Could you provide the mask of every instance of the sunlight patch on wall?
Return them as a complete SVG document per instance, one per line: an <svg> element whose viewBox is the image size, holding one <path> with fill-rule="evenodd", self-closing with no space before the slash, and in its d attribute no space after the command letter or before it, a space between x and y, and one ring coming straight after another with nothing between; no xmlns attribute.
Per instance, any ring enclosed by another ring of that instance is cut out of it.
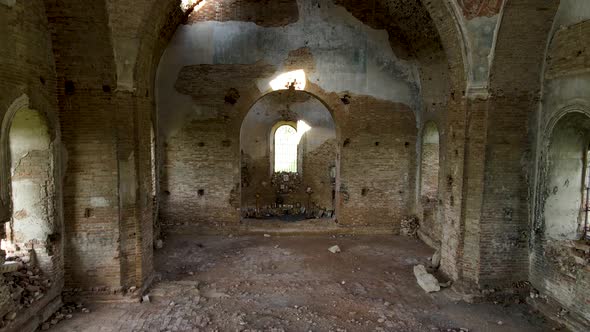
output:
<svg viewBox="0 0 590 332"><path fill-rule="evenodd" d="M281 74L276 78L270 82L271 88L275 91L279 90L283 90L292 88L296 90L304 90L306 86L306 75L304 70L297 70Z"/></svg>
<svg viewBox="0 0 590 332"><path fill-rule="evenodd" d="M181 3L180 7L183 12L185 12L193 7L193 11L197 11L203 7L207 2L209 0L182 0Z"/></svg>

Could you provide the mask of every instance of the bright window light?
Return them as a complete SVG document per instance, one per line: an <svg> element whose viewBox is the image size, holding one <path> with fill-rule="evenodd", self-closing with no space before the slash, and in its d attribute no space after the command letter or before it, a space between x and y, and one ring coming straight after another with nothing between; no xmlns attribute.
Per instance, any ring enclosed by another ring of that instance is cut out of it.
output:
<svg viewBox="0 0 590 332"><path fill-rule="evenodd" d="M282 172L297 173L297 158L298 142L299 142L297 130L293 127L289 125L283 125L276 129L274 138L275 146L275 155L274 172Z"/></svg>
<svg viewBox="0 0 590 332"><path fill-rule="evenodd" d="M181 3L180 8L185 12L191 8L194 8L193 11L196 12L206 4L207 0L182 0Z"/></svg>
<svg viewBox="0 0 590 332"><path fill-rule="evenodd" d="M298 162L298 147L303 135L311 129L311 127L301 120L297 122L297 129L290 125L282 125L275 130L274 136L275 152L274 172L283 172L296 173L298 170L297 160Z"/></svg>
<svg viewBox="0 0 590 332"><path fill-rule="evenodd" d="M288 89L292 87L296 90L304 90L306 86L306 75L304 70L297 70L281 74L276 78L270 82L270 86L274 91Z"/></svg>

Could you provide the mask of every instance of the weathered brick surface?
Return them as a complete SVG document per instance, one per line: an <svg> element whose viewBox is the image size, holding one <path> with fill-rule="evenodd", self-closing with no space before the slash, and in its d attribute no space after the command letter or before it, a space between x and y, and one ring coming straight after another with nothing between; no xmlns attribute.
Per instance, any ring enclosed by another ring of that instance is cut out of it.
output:
<svg viewBox="0 0 590 332"><path fill-rule="evenodd" d="M110 92L103 90L103 86L114 86L114 64L106 21L107 19L104 2L81 3L73 1L46 1L47 13L53 35L53 48L56 58L57 82L63 143L68 152L67 170L64 180L64 200L66 271L66 281L69 286L91 287L100 286L115 287L120 285L119 241L117 179L117 165L114 106ZM79 38L83 33L86 38Z"/></svg>
<svg viewBox="0 0 590 332"><path fill-rule="evenodd" d="M572 330L582 330L590 324L589 300L590 296L590 271L587 264L573 263L575 250L571 248L572 242L564 240L560 241L549 236L545 214L547 209L556 208L545 203L555 194L554 189L562 190L566 187L582 186L578 183L563 183L563 187L549 187L549 183L555 183L550 170L555 164L553 158L557 155L567 156L567 149L553 151L553 140L565 138L558 133L558 128L568 128L578 135L567 140L579 144L580 155L587 145L587 138L590 132L588 125L588 110L584 100L587 96L585 87L588 83L588 74L590 67L587 50L587 40L590 33L590 21L585 21L558 29L551 38L546 60L546 67L544 81L544 91L541 110L538 114L541 131L534 133L540 148L535 150L539 161L536 170L531 162L531 176L536 175L537 179L529 184L531 196L537 198L531 204L531 219L530 280L535 288L569 312L563 319ZM559 221L565 224L570 223L576 224L580 222L573 213L564 214ZM578 112L586 112L566 114L568 107ZM556 169L557 174L567 171Z"/></svg>
<svg viewBox="0 0 590 332"><path fill-rule="evenodd" d="M198 11L194 11L189 17L188 22L193 23L200 21L242 21L253 22L260 26L274 27L286 25L295 22L299 19L297 1L293 0L220 0L218 1L206 1L204 5L200 6Z"/></svg>

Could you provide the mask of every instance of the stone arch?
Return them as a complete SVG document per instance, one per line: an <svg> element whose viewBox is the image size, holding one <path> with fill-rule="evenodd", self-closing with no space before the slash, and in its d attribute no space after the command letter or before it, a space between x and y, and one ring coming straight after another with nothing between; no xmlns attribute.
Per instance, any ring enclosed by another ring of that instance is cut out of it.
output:
<svg viewBox="0 0 590 332"><path fill-rule="evenodd" d="M330 110L323 100L308 92L304 91L278 90L264 95L256 100L241 121L240 132L240 144L241 196L242 216L246 218L259 217L264 214L261 210L273 212L273 205L280 195L287 205L291 204L300 208L323 210L325 215L334 218L338 210L338 191L337 186L339 167L339 147L337 143L336 123ZM302 120L310 129L302 135L298 148L298 174L292 176L297 182L293 193L283 193L272 185L276 177L273 168L273 136L276 129L284 125L294 126L297 130ZM311 213L307 211L300 215ZM307 171L314 168L314 172ZM332 183L332 186L323 184Z"/></svg>
<svg viewBox="0 0 590 332"><path fill-rule="evenodd" d="M64 272L60 262L61 249L60 238L62 225L61 221L60 176L60 159L58 138L50 117L43 112L31 109L27 95L22 95L11 106L5 115L2 124L1 142L2 146L2 193L10 201L11 219L6 228L7 234L5 245L10 255L34 260L43 271L53 278L57 278Z"/></svg>
<svg viewBox="0 0 590 332"><path fill-rule="evenodd" d="M545 156L541 166L541 172L544 176L541 185L542 190L545 194L542 201L542 228L545 237L556 240L578 240L583 234L583 229L586 224L584 210L586 193L584 191L587 176L588 150L590 146L590 110L582 105L571 105L557 113L546 126L546 133L543 139L543 149L542 154Z"/></svg>

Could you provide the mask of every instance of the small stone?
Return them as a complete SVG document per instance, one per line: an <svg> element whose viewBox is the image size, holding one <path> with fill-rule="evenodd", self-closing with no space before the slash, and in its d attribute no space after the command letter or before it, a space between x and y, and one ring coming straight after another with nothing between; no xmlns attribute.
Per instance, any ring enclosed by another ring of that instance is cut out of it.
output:
<svg viewBox="0 0 590 332"><path fill-rule="evenodd" d="M50 324L48 323L43 323L42 327L40 328L43 330L48 330L50 328Z"/></svg>
<svg viewBox="0 0 590 332"><path fill-rule="evenodd" d="M156 248L158 249L162 249L163 247L163 241L160 239L159 238L156 242Z"/></svg>
<svg viewBox="0 0 590 332"><path fill-rule="evenodd" d="M266 238L270 238L272 236L269 234L264 234L265 239Z"/></svg>
<svg viewBox="0 0 590 332"><path fill-rule="evenodd" d="M150 303L150 299L149 295L144 295L142 298L142 302L146 303Z"/></svg>
<svg viewBox="0 0 590 332"><path fill-rule="evenodd" d="M428 273L423 265L418 265L414 267L414 274L420 287L428 293L441 291L440 285L437 279L433 275Z"/></svg>
<svg viewBox="0 0 590 332"><path fill-rule="evenodd" d="M17 316L16 312L12 311L8 313L4 316L4 317L5 320L9 321L13 321L16 317Z"/></svg>
<svg viewBox="0 0 590 332"><path fill-rule="evenodd" d="M337 245L330 247L328 250L333 253L336 254L336 253L340 253L341 251L340 247Z"/></svg>
<svg viewBox="0 0 590 332"><path fill-rule="evenodd" d="M431 265L434 269L438 269L440 267L441 259L441 255L440 250L437 250L433 255L430 260Z"/></svg>

